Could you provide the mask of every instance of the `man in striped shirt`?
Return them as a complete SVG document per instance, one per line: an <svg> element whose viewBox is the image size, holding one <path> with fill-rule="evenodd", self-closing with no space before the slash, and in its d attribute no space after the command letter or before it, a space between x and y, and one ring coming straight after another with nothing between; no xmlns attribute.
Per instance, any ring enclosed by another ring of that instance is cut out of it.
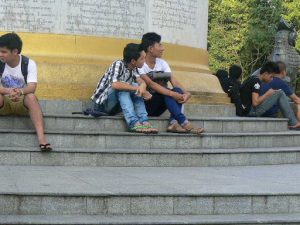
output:
<svg viewBox="0 0 300 225"><path fill-rule="evenodd" d="M145 54L140 45L131 43L124 48L123 55L123 60L116 60L108 69L100 80L94 93L91 98L94 103L94 110L104 112L110 115L120 112L120 105L130 131L146 133L157 133L156 129L152 128L148 121L148 115L146 111L143 98L147 100L151 98L151 94L147 91L145 82L141 79L137 68L139 68L143 66L145 59Z"/></svg>

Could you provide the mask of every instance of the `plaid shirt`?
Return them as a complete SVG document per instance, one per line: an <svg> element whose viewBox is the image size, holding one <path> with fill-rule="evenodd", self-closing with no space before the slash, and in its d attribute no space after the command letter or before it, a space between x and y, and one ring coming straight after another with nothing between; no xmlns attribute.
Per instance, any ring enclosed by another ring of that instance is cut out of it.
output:
<svg viewBox="0 0 300 225"><path fill-rule="evenodd" d="M98 83L98 84L91 98L95 103L99 104L103 104L107 98L109 90L112 88L112 83L115 82L124 82L130 84L134 82L136 82L136 78L139 78L140 76L138 71L136 67L134 70L129 70L126 64L123 60L118 60L112 63L112 64L107 70L103 76Z"/></svg>

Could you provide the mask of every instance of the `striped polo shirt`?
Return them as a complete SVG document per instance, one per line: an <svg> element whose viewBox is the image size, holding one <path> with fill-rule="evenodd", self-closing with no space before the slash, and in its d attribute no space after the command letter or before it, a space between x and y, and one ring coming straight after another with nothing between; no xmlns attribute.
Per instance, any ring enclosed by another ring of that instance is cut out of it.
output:
<svg viewBox="0 0 300 225"><path fill-rule="evenodd" d="M98 84L91 98L95 103L99 104L103 104L107 98L108 96L109 91L112 87L112 83L115 82L124 82L130 84L131 84L137 80L135 79L140 77L137 67L133 70L128 69L128 67L126 63L122 60L117 60L112 63L112 64L107 70L98 83Z"/></svg>

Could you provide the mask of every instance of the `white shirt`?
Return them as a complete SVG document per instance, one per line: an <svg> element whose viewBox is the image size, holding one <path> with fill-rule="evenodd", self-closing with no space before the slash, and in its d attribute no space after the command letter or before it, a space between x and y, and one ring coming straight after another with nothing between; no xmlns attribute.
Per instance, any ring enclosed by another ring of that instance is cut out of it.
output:
<svg viewBox="0 0 300 225"><path fill-rule="evenodd" d="M148 73L152 71L156 71L171 72L171 70L167 62L164 60L160 58L156 58L156 62L154 67L152 70L146 63L146 61L143 66L143 67L138 69L140 75L143 75Z"/></svg>
<svg viewBox="0 0 300 225"><path fill-rule="evenodd" d="M21 62L22 58L20 54L20 60L19 64L15 67L13 68L6 64L5 63L5 68L2 75L0 85L6 88L23 88L26 84L23 76L21 70ZM29 59L28 68L27 83L37 83L37 68L36 64L33 60Z"/></svg>

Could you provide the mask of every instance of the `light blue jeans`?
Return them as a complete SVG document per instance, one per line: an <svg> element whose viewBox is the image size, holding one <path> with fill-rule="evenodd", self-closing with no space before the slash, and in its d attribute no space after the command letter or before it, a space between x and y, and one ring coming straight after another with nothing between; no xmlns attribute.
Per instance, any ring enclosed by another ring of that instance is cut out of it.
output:
<svg viewBox="0 0 300 225"><path fill-rule="evenodd" d="M118 113L122 111L121 110L119 104L117 93L117 91L111 88L108 92L108 96L107 98L103 104L98 104L94 103L94 110L97 111L106 113L110 115L113 115Z"/></svg>
<svg viewBox="0 0 300 225"><path fill-rule="evenodd" d="M134 91L117 91L118 100L119 100L122 111L123 111L124 117L129 128L132 128L136 123L141 122L139 123L147 122L148 120L148 115L145 106L143 98L136 95Z"/></svg>
<svg viewBox="0 0 300 225"><path fill-rule="evenodd" d="M261 116L274 105L278 105L281 112L284 117L289 119L288 124L291 126L298 124L296 123L298 122L285 94L282 90L277 90L273 95L269 97L259 105L255 107L251 107L250 111L248 115L249 116L257 117Z"/></svg>

